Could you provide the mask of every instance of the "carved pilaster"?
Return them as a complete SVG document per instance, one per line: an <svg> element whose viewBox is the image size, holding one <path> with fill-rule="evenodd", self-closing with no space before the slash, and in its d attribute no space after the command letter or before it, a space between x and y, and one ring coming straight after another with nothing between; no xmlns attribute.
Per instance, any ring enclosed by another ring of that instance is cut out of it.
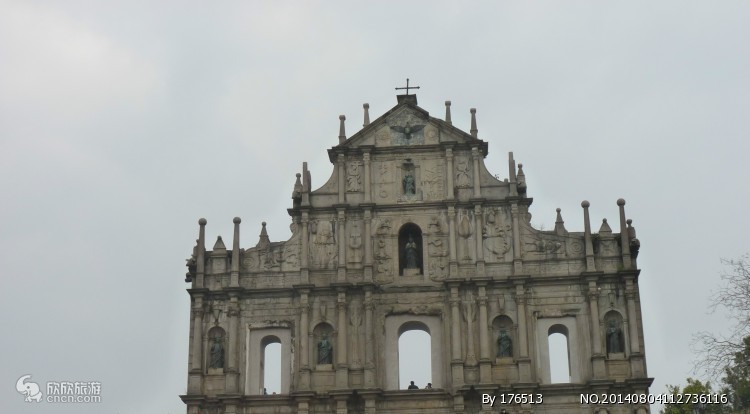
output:
<svg viewBox="0 0 750 414"><path fill-rule="evenodd" d="M232 296L227 306L228 329L227 338L228 343L227 346L227 364L225 390L227 394L235 394L239 392L238 345L238 341L241 336L238 328L240 313L240 305L236 296Z"/></svg>
<svg viewBox="0 0 750 414"><path fill-rule="evenodd" d="M308 232L309 228L309 215L307 211L303 211L301 221L301 248L300 255L301 279L301 283L305 284L309 283L309 275L308 271L309 263L308 259L309 251L309 236Z"/></svg>
<svg viewBox="0 0 750 414"><path fill-rule="evenodd" d="M344 154L338 154L336 167L338 171L338 202L342 205L345 201L345 176L346 172L345 159Z"/></svg>
<svg viewBox="0 0 750 414"><path fill-rule="evenodd" d="M362 238L364 245L364 280L370 283L373 279L372 269L373 263L372 242L372 234L371 230L372 220L372 213L368 207L364 212L364 234Z"/></svg>
<svg viewBox="0 0 750 414"><path fill-rule="evenodd" d="M453 152L451 148L447 148L445 157L446 161L447 186L446 189L446 200L454 200L454 175L453 158L454 160Z"/></svg>
<svg viewBox="0 0 750 414"><path fill-rule="evenodd" d="M338 257L337 280L339 282L344 282L346 277L346 235L345 226L346 220L345 209L341 208L338 210L338 214L336 222L337 228L336 240L338 244Z"/></svg>
<svg viewBox="0 0 750 414"><path fill-rule="evenodd" d="M491 376L490 347L489 330L488 311L487 307L488 301L486 294L486 287L480 284L478 288L478 299L477 301L479 309L479 330L480 352L480 383L490 383L492 380Z"/></svg>
<svg viewBox="0 0 750 414"><path fill-rule="evenodd" d="M449 274L452 278L458 276L457 257L457 250L456 227L456 211L454 206L450 205L448 208L448 213L447 213L449 228L449 245L450 249L449 256L450 261L449 266Z"/></svg>
<svg viewBox="0 0 750 414"><path fill-rule="evenodd" d="M338 317L338 334L337 339L338 357L336 361L336 385L340 388L348 388L348 358L347 351L348 345L347 322L347 312L346 293L341 290L338 294L337 304L336 305Z"/></svg>
<svg viewBox="0 0 750 414"><path fill-rule="evenodd" d="M523 272L523 269L521 255L521 241L520 234L519 211L517 203L513 203L511 206L512 226L513 240L513 251L514 269L513 267L514 274L519 274Z"/></svg>
<svg viewBox="0 0 750 414"><path fill-rule="evenodd" d="M364 164L364 203L371 203L371 168L370 153L366 151L363 156Z"/></svg>
<svg viewBox="0 0 750 414"><path fill-rule="evenodd" d="M375 366L373 358L375 352L374 348L373 331L373 312L374 306L372 300L372 292L369 287L365 292L364 306L365 310L365 381L365 388L373 388L376 386L375 381Z"/></svg>
<svg viewBox="0 0 750 414"><path fill-rule="evenodd" d="M479 170L480 172L479 163L481 159L480 153L477 147L473 147L471 151L473 163L473 169L474 173L473 182L473 198L481 198L480 185L480 177Z"/></svg>
<svg viewBox="0 0 750 414"><path fill-rule="evenodd" d="M519 359L518 363L519 369L519 382L531 382L531 362L529 357L528 342L526 303L527 299L524 287L522 283L517 283L516 286L515 301L517 305L518 330L519 348Z"/></svg>
<svg viewBox="0 0 750 414"><path fill-rule="evenodd" d="M475 224L475 229L474 233L476 242L476 257L477 275L483 277L485 274L485 264L483 254L484 250L483 245L482 228L483 230L483 221L482 204L476 204L474 208Z"/></svg>

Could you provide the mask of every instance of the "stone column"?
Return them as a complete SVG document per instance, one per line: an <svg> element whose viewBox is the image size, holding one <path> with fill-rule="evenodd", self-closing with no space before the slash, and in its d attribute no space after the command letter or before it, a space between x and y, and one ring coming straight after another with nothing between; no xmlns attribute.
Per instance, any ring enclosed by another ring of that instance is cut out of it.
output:
<svg viewBox="0 0 750 414"><path fill-rule="evenodd" d="M192 340L190 346L190 351L192 352L188 385L188 394L202 394L202 389L203 360L202 357L203 350L202 346L203 328L203 313L204 315L202 296L196 296L194 300L192 311L193 333Z"/></svg>
<svg viewBox="0 0 750 414"><path fill-rule="evenodd" d="M595 280L590 280L589 285L588 296L590 307L591 318L590 323L590 327L592 334L592 359L594 379L602 379L606 377L605 356L602 352L602 348L600 320L598 300L599 294Z"/></svg>
<svg viewBox="0 0 750 414"><path fill-rule="evenodd" d="M339 208L338 211L336 236L336 240L338 244L338 256L337 279L338 282L344 282L346 278L346 229L345 225L346 217L344 208Z"/></svg>
<svg viewBox="0 0 750 414"><path fill-rule="evenodd" d="M474 208L475 216L475 229L474 233L476 241L476 263L477 275L481 277L485 276L485 263L483 255L483 239L482 235L483 225L483 211L481 204L476 204Z"/></svg>
<svg viewBox="0 0 750 414"><path fill-rule="evenodd" d="M490 340L488 334L489 327L488 318L488 312L487 307L488 299L486 295L486 287L484 283L480 283L478 286L479 323L480 358L480 383L487 384L492 383Z"/></svg>
<svg viewBox="0 0 750 414"><path fill-rule="evenodd" d="M511 206L513 245L514 269L514 274L521 274L523 270L521 255L521 247L520 230L519 217L518 204L514 202Z"/></svg>
<svg viewBox="0 0 750 414"><path fill-rule="evenodd" d="M345 203L345 178L346 171L345 158L344 154L338 154L337 159L338 181L338 202L341 204Z"/></svg>
<svg viewBox="0 0 750 414"><path fill-rule="evenodd" d="M460 387L463 383L463 365L461 347L461 319L459 306L461 301L458 295L458 284L452 283L450 287L450 297L449 301L451 308L451 365L453 384L455 388Z"/></svg>
<svg viewBox="0 0 750 414"><path fill-rule="evenodd" d="M364 245L364 280L370 283L373 279L373 274L372 270L373 263L372 242L371 229L372 213L370 209L366 208L364 211L364 233L362 237Z"/></svg>
<svg viewBox="0 0 750 414"><path fill-rule="evenodd" d="M626 285L625 296L627 301L628 325L628 331L626 337L630 343L630 354L629 356L631 368L631 377L636 378L642 378L646 376L645 361L640 349L640 332L637 317L637 304L636 299L637 295L637 291L631 276L626 279Z"/></svg>
<svg viewBox="0 0 750 414"><path fill-rule="evenodd" d="M365 309L365 367L364 376L365 388L376 388L375 377L375 366L373 358L375 352L374 348L373 329L373 307L371 286L364 289L365 291L364 307Z"/></svg>
<svg viewBox="0 0 750 414"><path fill-rule="evenodd" d="M515 299L517 306L518 329L519 351L519 358L518 362L519 372L519 382L527 383L531 382L531 361L529 357L526 306L526 298L525 289L523 283L516 283L516 295Z"/></svg>
<svg viewBox="0 0 750 414"><path fill-rule="evenodd" d="M628 326L630 341L630 348L631 354L640 353L639 335L637 319L636 306L635 298L636 294L631 281L626 282L627 287L625 294L627 300Z"/></svg>
<svg viewBox="0 0 750 414"><path fill-rule="evenodd" d="M310 370L309 357L310 353L309 342L309 313L310 309L308 291L309 290L305 289L301 291L300 300L300 333L299 348L301 375L300 376L300 390L310 390Z"/></svg>
<svg viewBox="0 0 750 414"><path fill-rule="evenodd" d="M232 260L230 278L230 287L239 287L239 280L240 258L240 243L239 236L240 238L239 227L241 220L238 216L233 219L234 227L233 243L232 256Z"/></svg>
<svg viewBox="0 0 750 414"><path fill-rule="evenodd" d="M473 147L471 151L472 154L474 175L473 180L473 198L481 198L480 185L480 170L479 166L480 158L480 154L477 147Z"/></svg>
<svg viewBox="0 0 750 414"><path fill-rule="evenodd" d="M336 361L336 386L339 388L348 388L348 363L347 348L348 344L347 327L347 315L346 294L343 290L338 292L337 309L338 316L337 355L338 357Z"/></svg>
<svg viewBox="0 0 750 414"><path fill-rule="evenodd" d="M309 228L309 214L306 210L302 212L301 227L301 245L300 259L301 281L302 284L309 284L309 275L308 271L309 267L308 261L309 249L308 245L309 241L309 236L308 232Z"/></svg>
<svg viewBox="0 0 750 414"><path fill-rule="evenodd" d="M458 277L457 256L456 224L456 214L455 207L451 204L448 208L448 215L447 213L449 228L449 273L450 277Z"/></svg>
<svg viewBox="0 0 750 414"><path fill-rule="evenodd" d="M629 244L629 239L624 208L625 203L626 203L624 199L621 198L617 200L617 205L619 206L620 226L621 247L623 266L623 268L627 270L633 268L633 262L632 262Z"/></svg>
<svg viewBox="0 0 750 414"><path fill-rule="evenodd" d="M450 200L454 200L454 177L453 156L453 152L451 148L446 148L446 161L447 169L446 167L447 176L446 199Z"/></svg>
<svg viewBox="0 0 750 414"><path fill-rule="evenodd" d="M364 203L371 203L371 170L370 153L366 151L363 156L364 162Z"/></svg>
<svg viewBox="0 0 750 414"><path fill-rule="evenodd" d="M464 307L465 316L467 327L467 347L466 364L469 366L477 366L477 361L475 352L474 335L474 327L476 316L475 302L472 294L469 290L467 293L467 298L463 305Z"/></svg>
<svg viewBox="0 0 750 414"><path fill-rule="evenodd" d="M226 380L225 389L227 394L235 394L239 393L239 379L238 358L239 354L238 347L238 341L241 336L241 332L238 328L240 313L240 307L236 293L232 293L227 307L228 327L227 339L228 339Z"/></svg>

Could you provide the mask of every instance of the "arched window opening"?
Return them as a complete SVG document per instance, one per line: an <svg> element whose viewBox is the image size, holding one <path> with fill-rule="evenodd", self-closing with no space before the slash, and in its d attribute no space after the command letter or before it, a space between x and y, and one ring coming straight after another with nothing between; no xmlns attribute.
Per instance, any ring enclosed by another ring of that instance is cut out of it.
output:
<svg viewBox="0 0 750 414"><path fill-rule="evenodd" d="M279 339L274 337L267 337L263 342L261 367L262 373L262 387L264 392L268 394L281 394L281 343Z"/></svg>
<svg viewBox="0 0 750 414"><path fill-rule="evenodd" d="M426 326L419 324L405 324L402 328L399 336L398 347L399 389L407 389L412 385L412 381L417 388L422 389L426 388L428 383L432 383L432 368L431 337Z"/></svg>
<svg viewBox="0 0 750 414"><path fill-rule="evenodd" d="M551 383L571 383L570 357L568 339L568 329L561 325L555 325L549 328L548 338L550 375Z"/></svg>
<svg viewBox="0 0 750 414"><path fill-rule="evenodd" d="M399 246L399 274L403 276L409 276L422 274L423 270L423 258L422 231L416 224L408 223L401 227L398 238Z"/></svg>

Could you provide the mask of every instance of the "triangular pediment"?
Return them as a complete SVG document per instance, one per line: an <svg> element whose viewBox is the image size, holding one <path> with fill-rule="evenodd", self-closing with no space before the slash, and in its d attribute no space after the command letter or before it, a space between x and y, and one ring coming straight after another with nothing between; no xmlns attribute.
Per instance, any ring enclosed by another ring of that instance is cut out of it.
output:
<svg viewBox="0 0 750 414"><path fill-rule="evenodd" d="M428 112L420 107L406 102L397 105L343 142L334 148L382 147L396 147L430 145L436 145L442 142L454 142L458 144L467 143L481 143L482 141L440 119L430 117Z"/></svg>

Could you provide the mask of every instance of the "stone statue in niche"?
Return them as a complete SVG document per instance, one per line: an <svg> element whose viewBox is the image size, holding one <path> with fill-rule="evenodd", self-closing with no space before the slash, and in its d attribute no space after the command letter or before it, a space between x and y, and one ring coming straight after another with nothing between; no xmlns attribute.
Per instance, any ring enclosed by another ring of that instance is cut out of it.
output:
<svg viewBox="0 0 750 414"><path fill-rule="evenodd" d="M417 245L412 236L410 234L409 239L404 248L405 250L406 265L405 266L406 269L418 269L418 254Z"/></svg>
<svg viewBox="0 0 750 414"><path fill-rule="evenodd" d="M622 330L618 326L617 322L614 319L609 321L607 331L607 353L620 353L624 352L624 343L623 339Z"/></svg>
<svg viewBox="0 0 750 414"><path fill-rule="evenodd" d="M213 343L210 350L210 355L209 368L224 368L224 352L222 342L222 337L218 335L213 338Z"/></svg>
<svg viewBox="0 0 750 414"><path fill-rule="evenodd" d="M496 356L499 358L512 357L512 340L508 333L506 329L501 329L497 339L497 351Z"/></svg>
<svg viewBox="0 0 750 414"><path fill-rule="evenodd" d="M331 343L328 338L328 334L323 334L322 338L318 344L318 364L332 364L333 354L332 355L333 347Z"/></svg>
<svg viewBox="0 0 750 414"><path fill-rule="evenodd" d="M455 186L458 188L466 188L471 187L470 167L468 161L465 159L459 159L456 165L456 175Z"/></svg>
<svg viewBox="0 0 750 414"><path fill-rule="evenodd" d="M416 188L415 179L412 173L408 172L403 179L403 187L404 195L408 196L412 196L416 194Z"/></svg>
<svg viewBox="0 0 750 414"><path fill-rule="evenodd" d="M362 182L360 172L359 163L353 162L349 164L347 179L346 180L347 192L357 192L361 191L361 186Z"/></svg>

